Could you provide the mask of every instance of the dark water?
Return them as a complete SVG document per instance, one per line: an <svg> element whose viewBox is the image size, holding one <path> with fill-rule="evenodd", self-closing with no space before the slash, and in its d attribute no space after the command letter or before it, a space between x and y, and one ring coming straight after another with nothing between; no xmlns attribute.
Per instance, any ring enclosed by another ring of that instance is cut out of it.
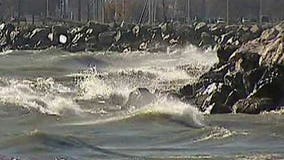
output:
<svg viewBox="0 0 284 160"><path fill-rule="evenodd" d="M183 49L168 53L157 53L137 52L121 54L115 53L93 53L89 52L75 53L68 53L53 49L41 51L7 51L0 54L0 159L8 159L12 157L29 160L50 160L59 159L82 160L105 159L238 159L242 160L273 159L284 159L284 119L282 111L271 113L264 113L260 115L208 115L199 113L193 106L159 95L156 101L146 106L134 105L127 107L123 105L127 101L129 93L138 87L148 88L151 92L175 89L187 83L192 82L218 60L213 51L202 52L193 47Z"/></svg>

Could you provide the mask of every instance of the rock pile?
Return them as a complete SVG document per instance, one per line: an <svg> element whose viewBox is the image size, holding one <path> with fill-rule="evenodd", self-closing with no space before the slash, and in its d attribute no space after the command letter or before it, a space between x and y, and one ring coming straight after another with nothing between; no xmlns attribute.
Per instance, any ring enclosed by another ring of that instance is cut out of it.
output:
<svg viewBox="0 0 284 160"><path fill-rule="evenodd" d="M210 71L202 75L197 83L187 85L180 89L179 94L185 101L189 101L197 105L201 111L213 114L222 113L230 113L234 112L239 113L257 114L266 111L276 110L282 108L284 104L284 51L283 47L284 43L284 22L278 25L261 31L257 26L253 26L245 30L256 34L252 38L244 33L241 34L232 38L226 38L226 42L230 41L231 43L219 43L219 47L217 50L217 54L220 62L214 66ZM238 40L234 40L238 36ZM239 41L242 43L237 43Z"/></svg>
<svg viewBox="0 0 284 160"><path fill-rule="evenodd" d="M31 25L21 26L15 26L12 24L7 23L0 24L0 50L16 49L23 50L27 49L32 50L45 49L51 47L57 47L72 52L91 50L109 50L122 52L125 51L137 50L158 51L165 51L169 47L178 47L188 44L192 44L201 47L213 47L218 44L226 45L228 43L236 45L242 44L259 36L263 29L256 25L250 26L238 26L210 25L203 22L187 25L175 23L164 23L154 26L128 24L124 23L120 24L101 24L93 22L90 22L81 26L60 25L46 26L35 26Z"/></svg>

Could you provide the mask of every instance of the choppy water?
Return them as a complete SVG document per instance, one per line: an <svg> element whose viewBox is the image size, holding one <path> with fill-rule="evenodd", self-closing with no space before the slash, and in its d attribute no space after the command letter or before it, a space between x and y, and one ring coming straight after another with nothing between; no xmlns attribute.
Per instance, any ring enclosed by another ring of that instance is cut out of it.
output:
<svg viewBox="0 0 284 160"><path fill-rule="evenodd" d="M171 90L190 82L194 82L199 75L205 71L217 61L216 54L212 51L204 52L190 46L189 47L168 53L154 53L140 52L122 53L93 53L89 52L75 53L69 53L53 49L41 51L7 51L0 54L0 159L10 159L11 157L29 160L50 160L59 159L82 160L105 159L241 159L284 159L284 123L283 113L265 113L253 116L245 115L204 115L200 113L192 106L162 95L157 95L155 102L144 106L136 105L129 107L124 106L130 92L139 87L147 88L152 92Z"/></svg>

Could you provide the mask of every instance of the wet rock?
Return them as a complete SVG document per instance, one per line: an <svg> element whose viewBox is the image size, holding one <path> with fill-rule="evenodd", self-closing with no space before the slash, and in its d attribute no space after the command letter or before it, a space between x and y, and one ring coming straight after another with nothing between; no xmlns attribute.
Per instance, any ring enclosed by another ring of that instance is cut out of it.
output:
<svg viewBox="0 0 284 160"><path fill-rule="evenodd" d="M15 26L9 23L8 24L2 23L4 24L1 24L0 28L1 32L0 43L0 48L3 48L9 46L7 45L12 45L11 33L15 30Z"/></svg>
<svg viewBox="0 0 284 160"><path fill-rule="evenodd" d="M267 41L271 40L276 37L279 32L280 31L278 31L274 28L270 29L268 29L263 32L260 38L261 38L262 41Z"/></svg>
<svg viewBox="0 0 284 160"><path fill-rule="evenodd" d="M284 96L284 71L283 67L268 67L264 72L264 73L261 78L255 85L254 91L250 94L250 97L256 97L260 98L263 97L267 97L272 99L275 105L283 105L284 103L283 98L284 98L283 94Z"/></svg>
<svg viewBox="0 0 284 160"><path fill-rule="evenodd" d="M181 38L179 40L180 44L185 44L185 45L189 43L194 45L198 45L200 43L200 39L198 34L195 31L193 27L189 26L182 26L182 27L176 30L176 35Z"/></svg>
<svg viewBox="0 0 284 160"><path fill-rule="evenodd" d="M238 49L238 46L232 45L228 45L222 46L220 45L217 49L217 55L219 60L219 64L223 64L227 63L232 54Z"/></svg>
<svg viewBox="0 0 284 160"><path fill-rule="evenodd" d="M204 112L208 112L212 114L225 113L231 113L232 111L231 106L227 106L226 104L228 96L231 92L232 89L228 86L225 85L221 83L217 84L218 83L214 83L208 86L208 87L203 94L203 95L205 94L209 95L205 100L202 105L200 109Z"/></svg>
<svg viewBox="0 0 284 160"><path fill-rule="evenodd" d="M53 42L51 43L55 46L60 45L58 44L62 44L64 45L70 42L71 41L71 37L68 32L68 28L67 27L58 25L59 26L52 26L51 32L49 36L51 41ZM65 39L67 40L62 40Z"/></svg>
<svg viewBox="0 0 284 160"><path fill-rule="evenodd" d="M147 105L151 103L156 99L155 95L151 93L148 89L144 88L139 88L135 90L130 93L128 100L126 104L126 106L132 106L139 107Z"/></svg>
<svg viewBox="0 0 284 160"><path fill-rule="evenodd" d="M240 52L236 52L230 57L230 61L234 61L235 63L236 72L237 71L246 72L256 68L259 67L260 55L258 54L242 51L238 51Z"/></svg>
<svg viewBox="0 0 284 160"><path fill-rule="evenodd" d="M104 24L93 22L88 22L87 27L89 28L87 29L92 29L92 33L96 35L100 34L98 33L106 32L108 30L109 26Z"/></svg>
<svg viewBox="0 0 284 160"><path fill-rule="evenodd" d="M212 35L219 36L225 34L225 30L224 25L220 25L216 24L218 25L213 25L210 29L210 30L212 34Z"/></svg>
<svg viewBox="0 0 284 160"><path fill-rule="evenodd" d="M115 31L109 31L101 33L100 32L98 39L100 44L104 45L109 46L114 42L115 42L115 38L117 34L117 32Z"/></svg>
<svg viewBox="0 0 284 160"><path fill-rule="evenodd" d="M284 31L284 21L281 22L274 27L277 31L282 32Z"/></svg>
<svg viewBox="0 0 284 160"><path fill-rule="evenodd" d="M222 82L224 81L224 77L227 73L229 68L230 68L230 64L226 64L219 67L218 65L215 69L214 67L209 71L205 73L200 77L200 81L205 82L205 86L206 85L209 83L215 83L213 82L217 83Z"/></svg>
<svg viewBox="0 0 284 160"><path fill-rule="evenodd" d="M206 32L202 32L201 35L201 41L199 45L200 46L210 46L208 47L213 46L215 45L215 42L213 38L210 34Z"/></svg>
<svg viewBox="0 0 284 160"><path fill-rule="evenodd" d="M208 32L209 29L206 23L204 22L199 22L201 23L197 23L195 27L195 31L200 33L204 32Z"/></svg>
<svg viewBox="0 0 284 160"><path fill-rule="evenodd" d="M262 57L261 59L261 63L264 64L284 64L284 34L282 38L282 36L278 38L266 45L262 52L260 53Z"/></svg>
<svg viewBox="0 0 284 160"><path fill-rule="evenodd" d="M171 23L162 23L164 24L160 24L160 29L161 27L162 34L167 35L168 35L174 32L173 24Z"/></svg>
<svg viewBox="0 0 284 160"><path fill-rule="evenodd" d="M243 99L238 101L233 107L235 113L239 113L254 114L258 114L264 111L270 111L275 109L278 107L273 106L273 102L272 99L268 98L250 98L246 99Z"/></svg>
<svg viewBox="0 0 284 160"><path fill-rule="evenodd" d="M243 74L243 84L245 91L246 95L248 95L253 92L256 86L256 85L261 79L266 69L264 68L266 67L261 67L254 69Z"/></svg>
<svg viewBox="0 0 284 160"><path fill-rule="evenodd" d="M262 28L261 27L257 25L253 25L252 27L251 25L250 31L255 37L255 38L259 36L259 34L260 36L262 32Z"/></svg>
<svg viewBox="0 0 284 160"><path fill-rule="evenodd" d="M38 28L34 29L29 37L30 41L29 45L34 48L45 48L50 46L51 44L51 42L49 38L48 39L49 32L50 34L50 29L48 28Z"/></svg>
<svg viewBox="0 0 284 160"><path fill-rule="evenodd" d="M234 40L232 38L235 36L235 32L234 31L231 31L227 32L225 34L221 35L219 41L218 39L218 43L222 45L231 44ZM231 39L232 39L230 43L230 41L229 41Z"/></svg>

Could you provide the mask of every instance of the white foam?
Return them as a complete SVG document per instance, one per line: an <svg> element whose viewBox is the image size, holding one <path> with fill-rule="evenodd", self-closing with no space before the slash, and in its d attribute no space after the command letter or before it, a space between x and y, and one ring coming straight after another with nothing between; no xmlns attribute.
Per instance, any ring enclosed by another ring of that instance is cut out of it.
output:
<svg viewBox="0 0 284 160"><path fill-rule="evenodd" d="M203 119L203 115L199 112L197 108L194 107L189 104L184 103L178 100L170 100L164 97L157 100L157 101L150 105L138 111L138 113L158 113L170 115L175 119L178 120L180 120L187 123L194 123L194 125L203 126L204 126Z"/></svg>
<svg viewBox="0 0 284 160"><path fill-rule="evenodd" d="M66 98L57 93L67 92L69 90L60 85L56 85L52 79L41 79L37 79L38 83L26 80L22 81L18 80L7 80L7 85L0 86L0 102L6 104L14 104L17 106L23 107L29 109L35 109L45 114L56 115L61 115L64 111L69 110L75 112L80 112L81 110L79 106L73 101L71 97L66 96Z"/></svg>
<svg viewBox="0 0 284 160"><path fill-rule="evenodd" d="M204 127L205 125L203 122L203 115L194 107L188 104L183 103L177 100L170 100L166 98L159 98L158 100L153 103L148 105L141 108L128 108L128 110L125 110L119 114L115 116L113 116L109 118L92 120L81 122L67 123L62 125L73 126L78 126L91 125L102 124L106 123L119 121L127 119L130 119L140 115L149 114L153 113L153 116L161 114L170 115L172 120L176 120L185 124L189 124L191 126Z"/></svg>
<svg viewBox="0 0 284 160"><path fill-rule="evenodd" d="M214 127L209 129L211 130L208 135L206 135L195 141L194 140L195 144L197 142L201 142L211 140L218 140L227 138L231 137L235 135L244 135L244 136L248 135L248 132L243 131L243 132L232 131L223 127ZM209 128L204 128L207 129Z"/></svg>
<svg viewBox="0 0 284 160"><path fill-rule="evenodd" d="M100 98L100 97L108 99L111 95L115 94L122 95L126 97L128 96L131 91L132 90L128 88L127 84L125 84L119 81L120 80L115 81L111 81L100 79L98 76L98 74L89 74L82 80L80 80L77 82L79 87L80 93L78 97L76 98L81 99L88 100L96 98Z"/></svg>

